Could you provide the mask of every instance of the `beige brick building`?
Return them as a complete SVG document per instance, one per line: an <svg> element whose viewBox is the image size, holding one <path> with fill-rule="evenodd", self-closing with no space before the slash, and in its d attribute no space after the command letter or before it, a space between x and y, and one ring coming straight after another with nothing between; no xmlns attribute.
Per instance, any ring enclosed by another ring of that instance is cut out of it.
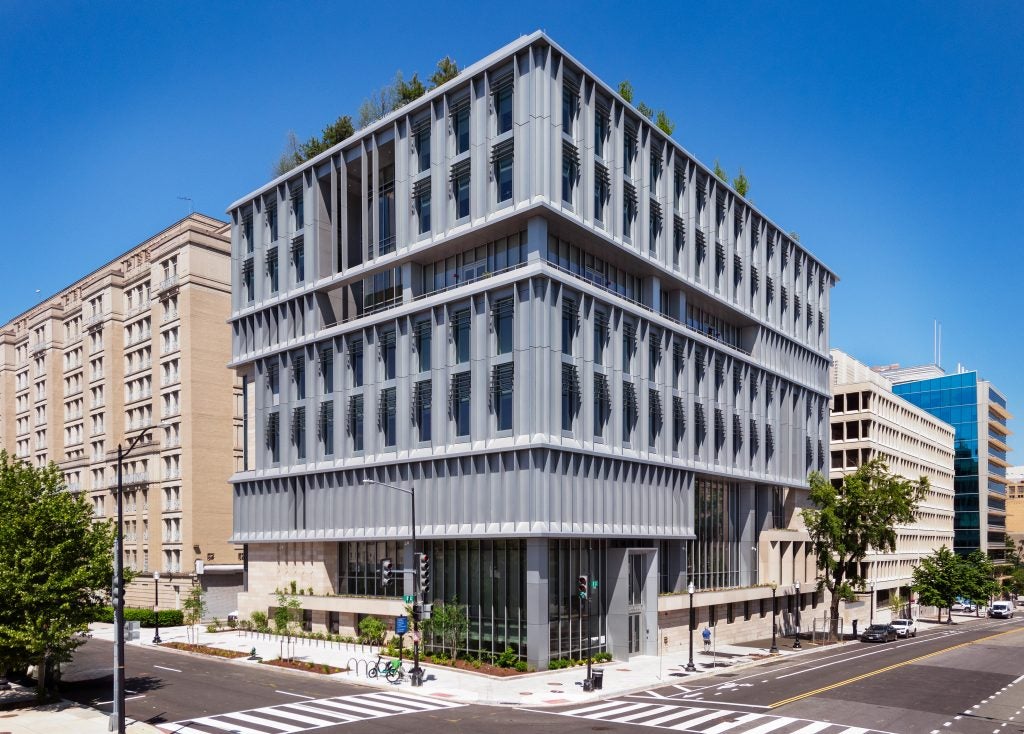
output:
<svg viewBox="0 0 1024 734"><path fill-rule="evenodd" d="M125 594L129 607L153 604L153 571L161 571L160 607L178 607L193 583L202 582L213 615L233 610L242 570L241 548L227 542L231 532L231 494L227 481L242 457L242 431L236 408L241 391L226 363L230 360L230 244L228 224L194 213L94 271L0 327L0 445L14 456L41 467L52 460L63 470L69 490L87 494L98 520L116 518L117 448L143 431L149 432L124 462L124 565L140 575Z"/></svg>
<svg viewBox="0 0 1024 734"><path fill-rule="evenodd" d="M909 596L913 569L921 559L942 546L953 547L954 491L954 428L922 409L893 394L890 381L843 352L833 349L830 460L829 478L835 483L864 463L880 455L893 473L914 480L926 476L931 487L918 507L916 522L910 525L897 527L896 550L891 553L871 553L866 560L865 578L869 579L868 589L857 601L845 605L844 619L858 619L862 628L870 619L873 605L875 621L885 621L895 616L890 609L891 599L898 593L905 599Z"/></svg>
<svg viewBox="0 0 1024 734"><path fill-rule="evenodd" d="M1006 531L1012 538L1015 543L1024 538L1024 466L1011 466L1006 469L1007 486L1006 507Z"/></svg>

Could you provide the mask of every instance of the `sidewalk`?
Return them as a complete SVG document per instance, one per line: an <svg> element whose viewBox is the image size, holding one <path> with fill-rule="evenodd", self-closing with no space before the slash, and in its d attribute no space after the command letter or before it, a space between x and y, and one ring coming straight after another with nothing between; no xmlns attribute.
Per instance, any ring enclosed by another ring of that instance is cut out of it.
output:
<svg viewBox="0 0 1024 734"><path fill-rule="evenodd" d="M104 734L109 734L109 715L103 712L66 701L33 707L0 712L0 733L5 734ZM12 689L0 695L0 705L34 700L36 691L12 684ZM148 724L129 721L126 731L130 734L164 734L158 729Z"/></svg>
<svg viewBox="0 0 1024 734"><path fill-rule="evenodd" d="M351 669L328 677L369 687L388 689L400 688L405 691L464 703L545 706L579 703L639 691L660 685L683 684L687 681L747 666L768 658L769 640L737 645L717 645L713 652L705 653L699 635L695 635L694 660L698 673L685 673L689 653L676 651L662 656L635 656L627 662L614 661L593 667L604 672L602 691L584 692L582 682L586 675L586 666L503 677L497 677L436 665L422 665L425 671L424 686L413 689L407 677L396 685L381 678L368 679L364 671L378 658L375 646L293 639L291 656L299 660ZM198 643L212 647L248 653L255 647L257 656L268 660L286 655L282 638L272 635L232 631L209 633L203 627L198 633ZM162 642L188 642L186 627L160 628ZM113 627L109 624L93 624L93 638L113 640ZM129 646L152 647L153 629L144 629L140 640L129 642ZM779 638L780 656L792 655L791 642ZM224 664L255 665L260 663L239 657ZM406 658L404 664L407 672L412 662ZM190 654L172 650L170 654Z"/></svg>

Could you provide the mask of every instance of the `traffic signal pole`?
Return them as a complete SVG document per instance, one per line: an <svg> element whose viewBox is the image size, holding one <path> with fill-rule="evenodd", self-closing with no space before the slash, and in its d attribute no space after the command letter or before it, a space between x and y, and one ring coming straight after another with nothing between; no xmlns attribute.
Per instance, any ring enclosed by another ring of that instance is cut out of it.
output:
<svg viewBox="0 0 1024 734"><path fill-rule="evenodd" d="M422 686L422 670L419 663L420 644L419 623L419 618L422 611L422 599L419 569L419 564L417 561L415 571L414 583L415 591L415 598L413 610L413 622L414 664L410 674L412 686L417 687ZM413 485L410 489L411 507L411 538L414 560L418 561L416 553L416 518L415 489Z"/></svg>
<svg viewBox="0 0 1024 734"><path fill-rule="evenodd" d="M119 443L117 453L117 485L116 508L117 521L115 533L114 552L114 561L113 596L115 644L114 649L114 690L112 712L109 723L109 731L115 731L119 734L124 734L125 730L124 694L125 680L125 670L124 657L125 653L123 595L124 576L123 571L123 511L122 496L123 484L123 449Z"/></svg>

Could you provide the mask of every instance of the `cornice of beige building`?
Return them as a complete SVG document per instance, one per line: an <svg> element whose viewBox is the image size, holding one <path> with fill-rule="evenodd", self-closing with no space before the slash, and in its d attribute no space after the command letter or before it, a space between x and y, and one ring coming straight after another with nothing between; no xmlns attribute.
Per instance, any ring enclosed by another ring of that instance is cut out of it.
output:
<svg viewBox="0 0 1024 734"><path fill-rule="evenodd" d="M895 395L888 380L840 350L832 349L832 403L829 477L835 484L874 457L883 457L892 473L914 480L925 477L931 486L918 508L916 521L910 525L897 527L896 550L891 553L870 553L866 561L865 577L873 581L867 594L874 594L875 619L888 619L890 596L897 592L907 599L914 569L920 560L942 546L953 547L954 491L954 427ZM870 610L847 605L847 616L867 623Z"/></svg>
<svg viewBox="0 0 1024 734"><path fill-rule="evenodd" d="M241 390L227 364L230 359L230 228L226 222L193 213L0 326L0 445L13 455L40 467L53 460L63 471L70 491L86 493L99 521L116 516L117 447L147 428L149 433L123 464L125 565L140 575L126 594L129 606L152 605L152 571L162 572L161 607L179 605L198 568L233 571L238 580L227 583L207 577L215 590L208 597L212 613L231 611L235 605L226 588L241 582L240 548L228 542L231 532L231 492L227 482L241 456L241 430L236 407Z"/></svg>

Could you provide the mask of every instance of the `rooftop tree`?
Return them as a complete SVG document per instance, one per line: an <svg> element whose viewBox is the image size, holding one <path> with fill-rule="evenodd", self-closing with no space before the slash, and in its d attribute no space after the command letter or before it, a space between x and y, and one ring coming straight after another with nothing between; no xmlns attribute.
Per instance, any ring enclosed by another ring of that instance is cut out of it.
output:
<svg viewBox="0 0 1024 734"><path fill-rule="evenodd" d="M842 599L852 596L854 589L863 590L867 580L863 575L863 562L869 551L890 552L895 550L896 526L913 523L917 506L929 487L928 478L922 477L916 482L890 473L887 464L880 458L875 458L859 467L855 472L844 477L839 487L834 486L822 473L814 472L809 477L810 489L809 498L813 506L801 511L817 562L819 588L826 588L830 593L831 634L838 634L839 604Z"/></svg>

